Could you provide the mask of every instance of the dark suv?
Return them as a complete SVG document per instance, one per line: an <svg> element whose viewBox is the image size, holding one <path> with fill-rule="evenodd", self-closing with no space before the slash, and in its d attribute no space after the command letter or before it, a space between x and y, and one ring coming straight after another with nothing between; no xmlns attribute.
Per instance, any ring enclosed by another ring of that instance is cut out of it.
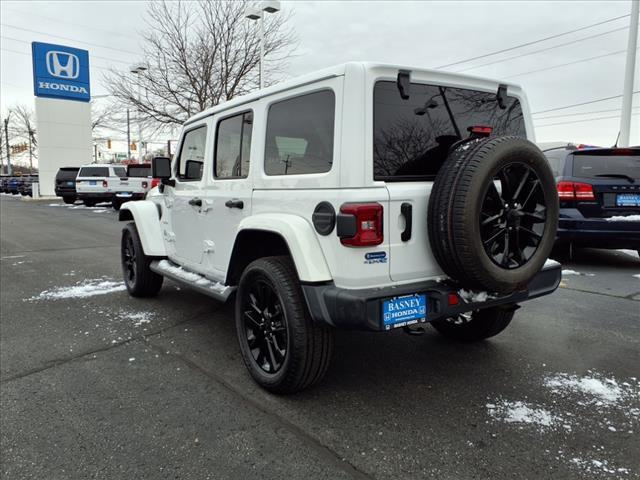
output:
<svg viewBox="0 0 640 480"><path fill-rule="evenodd" d="M640 147L626 148L586 148L582 149L572 146L565 146L544 151L556 178L560 207L559 223L557 232L556 251L560 254L569 254L573 246L613 249L631 249L640 251Z"/></svg>
<svg viewBox="0 0 640 480"><path fill-rule="evenodd" d="M80 167L61 167L56 175L55 182L55 192L56 196L62 197L64 202L68 204L74 204L77 198L76 187L76 177Z"/></svg>

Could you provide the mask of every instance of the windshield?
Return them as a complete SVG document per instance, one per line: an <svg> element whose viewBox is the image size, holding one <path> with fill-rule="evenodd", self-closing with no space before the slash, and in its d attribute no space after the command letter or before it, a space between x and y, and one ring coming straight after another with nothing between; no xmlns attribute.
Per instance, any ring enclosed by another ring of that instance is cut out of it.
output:
<svg viewBox="0 0 640 480"><path fill-rule="evenodd" d="M109 177L109 171L108 167L82 167L78 175L80 177Z"/></svg>
<svg viewBox="0 0 640 480"><path fill-rule="evenodd" d="M574 155L573 168L573 176L584 178L606 178L605 175L617 175L640 179L640 155Z"/></svg>
<svg viewBox="0 0 640 480"><path fill-rule="evenodd" d="M394 180L433 179L447 157L449 147L455 142L469 136L467 128L471 126L491 126L495 135L511 135L527 137L520 103L515 97L507 97L504 109L499 108L495 92L488 92L411 83L410 98L402 100L395 81L378 81L374 88L374 176L376 180Z"/></svg>
<svg viewBox="0 0 640 480"><path fill-rule="evenodd" d="M151 166L134 165L130 165L127 169L128 175L130 177L151 177Z"/></svg>

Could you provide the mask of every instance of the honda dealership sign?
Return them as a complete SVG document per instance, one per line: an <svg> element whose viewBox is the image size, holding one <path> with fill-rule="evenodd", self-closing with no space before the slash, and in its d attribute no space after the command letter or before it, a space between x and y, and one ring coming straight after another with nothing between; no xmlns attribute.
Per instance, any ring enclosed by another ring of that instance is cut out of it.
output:
<svg viewBox="0 0 640 480"><path fill-rule="evenodd" d="M88 102L90 98L89 59L88 51L64 46L37 42L32 42L32 53L34 80L34 94L39 97L57 98Z"/></svg>

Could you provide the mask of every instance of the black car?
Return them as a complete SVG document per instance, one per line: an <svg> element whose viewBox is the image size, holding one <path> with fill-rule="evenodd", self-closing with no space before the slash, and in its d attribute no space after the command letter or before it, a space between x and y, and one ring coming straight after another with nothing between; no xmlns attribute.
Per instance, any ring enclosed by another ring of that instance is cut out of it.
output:
<svg viewBox="0 0 640 480"><path fill-rule="evenodd" d="M556 178L560 207L559 222L556 243L556 254L563 255L571 254L572 247L587 247L611 249L631 249L640 251L640 147L624 148L579 148L571 146L565 146L544 151Z"/></svg>
<svg viewBox="0 0 640 480"><path fill-rule="evenodd" d="M74 204L77 198L76 187L76 177L80 167L62 167L57 172L55 180L55 192L56 196L62 197L64 202L68 204Z"/></svg>
<svg viewBox="0 0 640 480"><path fill-rule="evenodd" d="M19 193L23 196L28 196L33 197L33 191L32 187L33 183L38 182L38 177L39 176L35 175L22 176L22 182L19 186Z"/></svg>

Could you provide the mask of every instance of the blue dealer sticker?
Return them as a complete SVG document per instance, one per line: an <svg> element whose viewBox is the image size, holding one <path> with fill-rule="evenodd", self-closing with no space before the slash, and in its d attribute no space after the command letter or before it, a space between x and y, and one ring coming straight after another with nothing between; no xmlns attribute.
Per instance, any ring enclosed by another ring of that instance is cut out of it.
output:
<svg viewBox="0 0 640 480"><path fill-rule="evenodd" d="M427 308L426 295L415 294L390 299L383 302L383 323L385 330L387 330L426 321Z"/></svg>
<svg viewBox="0 0 640 480"><path fill-rule="evenodd" d="M387 253L384 251L379 251L375 252L369 252L364 255L365 259L363 263L368 264L383 263L387 263Z"/></svg>

